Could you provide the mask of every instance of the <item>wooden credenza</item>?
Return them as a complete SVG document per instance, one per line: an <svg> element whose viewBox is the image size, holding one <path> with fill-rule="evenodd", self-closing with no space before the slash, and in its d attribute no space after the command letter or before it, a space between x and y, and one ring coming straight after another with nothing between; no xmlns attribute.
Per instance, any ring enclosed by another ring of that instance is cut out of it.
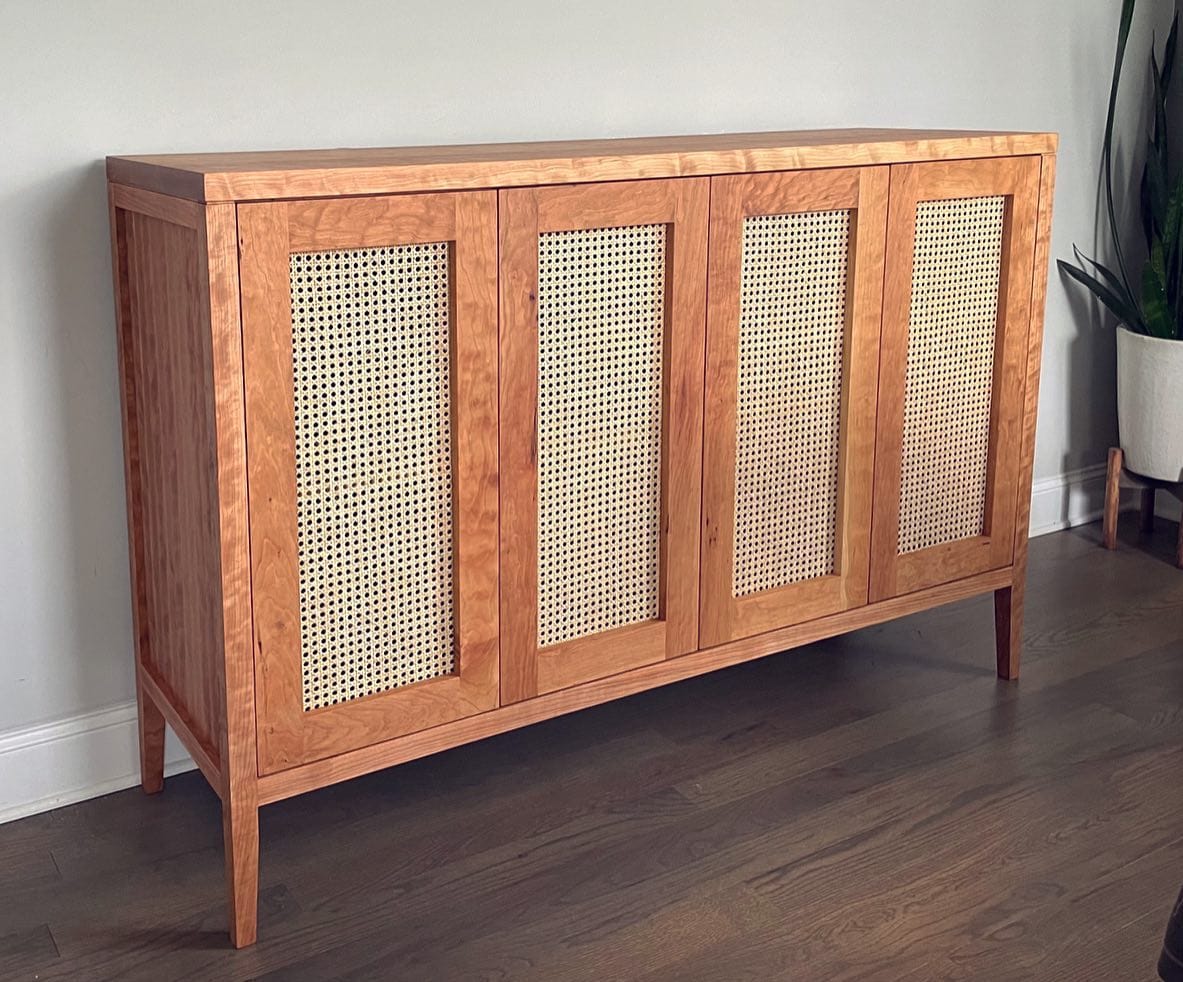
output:
<svg viewBox="0 0 1183 982"><path fill-rule="evenodd" d="M260 805L583 707L979 593L994 592L999 676L1018 675L1031 476L1056 142L1050 134L852 130L510 145L108 158L122 385L143 785L161 790L165 722L172 726L222 800L233 943L254 942Z"/></svg>

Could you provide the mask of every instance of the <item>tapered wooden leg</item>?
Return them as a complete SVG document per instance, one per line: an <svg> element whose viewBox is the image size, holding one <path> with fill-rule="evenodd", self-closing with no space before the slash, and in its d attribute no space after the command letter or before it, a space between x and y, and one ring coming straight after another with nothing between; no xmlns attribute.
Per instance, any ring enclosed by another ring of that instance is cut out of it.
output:
<svg viewBox="0 0 1183 982"><path fill-rule="evenodd" d="M1103 525L1103 543L1106 549L1115 549L1117 544L1117 522L1119 506L1120 479L1123 463L1123 456L1120 448L1109 448L1108 465L1105 494Z"/></svg>
<svg viewBox="0 0 1183 982"><path fill-rule="evenodd" d="M1141 491L1140 506L1140 528L1143 533L1153 533L1155 502L1155 488L1145 488Z"/></svg>
<svg viewBox="0 0 1183 982"><path fill-rule="evenodd" d="M1019 676L1021 650L1025 579L1020 579L1011 586L996 590L994 594L997 674L1003 680L1016 680Z"/></svg>
<svg viewBox="0 0 1183 982"><path fill-rule="evenodd" d="M165 718L150 696L137 683L138 727L141 778L142 789L148 794L154 794L163 790L165 745Z"/></svg>
<svg viewBox="0 0 1183 982"><path fill-rule="evenodd" d="M224 845L228 896L229 930L232 944L238 949L255 943L257 936L257 913L259 842L258 809L253 799L249 802L229 796L223 802Z"/></svg>

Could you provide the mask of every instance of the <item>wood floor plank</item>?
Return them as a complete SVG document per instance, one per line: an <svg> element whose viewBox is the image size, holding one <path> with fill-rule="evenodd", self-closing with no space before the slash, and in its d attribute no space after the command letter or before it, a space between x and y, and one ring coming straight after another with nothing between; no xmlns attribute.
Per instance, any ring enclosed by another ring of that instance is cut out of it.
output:
<svg viewBox="0 0 1183 982"><path fill-rule="evenodd" d="M58 951L48 924L40 924L30 929L11 932L0 932L0 978L10 978L35 977L58 960Z"/></svg>
<svg viewBox="0 0 1183 982"><path fill-rule="evenodd" d="M1171 817L1182 805L1179 792L1163 795L1151 806L1131 807L1131 797L1103 792L1114 776L1090 765L1114 754L1092 748L1073 777L1049 782L1042 777L980 790L933 812L918 801L914 811L814 850L748 881L753 890L779 904L785 917L775 929L726 940L712 950L653 974L652 979L699 978L1012 978L1001 966L1023 966L1023 934L1000 919L1000 909L1010 915L1081 894L1127 866L1127 857L1162 853L1179 833ZM1135 795L1179 772L1183 760L1178 749L1168 757L1157 758L1158 751L1131 751L1125 767L1139 773ZM953 949L980 931L995 942L990 969L967 957L964 971L951 972ZM1080 918L1074 928L1082 937L1096 931L1098 924ZM837 813L828 816L840 829L845 824ZM1162 904L1150 891L1142 901Z"/></svg>

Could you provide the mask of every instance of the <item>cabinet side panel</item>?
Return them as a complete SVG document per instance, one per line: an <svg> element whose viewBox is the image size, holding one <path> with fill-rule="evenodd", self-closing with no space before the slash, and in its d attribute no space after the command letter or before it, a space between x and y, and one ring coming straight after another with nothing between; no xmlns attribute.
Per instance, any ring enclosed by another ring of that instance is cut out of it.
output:
<svg viewBox="0 0 1183 982"><path fill-rule="evenodd" d="M132 485L136 548L140 663L209 760L217 762L221 697L219 693L223 639L215 432L210 337L207 322L208 303L203 296L204 243L198 230L138 212L119 210L122 239L122 336L128 391L135 399L129 419Z"/></svg>

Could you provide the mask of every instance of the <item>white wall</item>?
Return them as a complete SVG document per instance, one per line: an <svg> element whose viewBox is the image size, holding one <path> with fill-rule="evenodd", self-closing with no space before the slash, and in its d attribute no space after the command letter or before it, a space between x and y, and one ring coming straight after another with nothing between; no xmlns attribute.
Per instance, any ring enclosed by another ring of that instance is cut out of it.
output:
<svg viewBox="0 0 1183 982"><path fill-rule="evenodd" d="M132 669L120 431L102 156L120 153L462 142L864 125L1057 130L1063 137L1053 251L1058 257L1093 238L1097 164L1118 0L916 0L902 2L770 0L646 3L637 0L393 3L389 0L146 2L0 2L0 351L0 639L0 787L5 786L4 752L67 732L79 747L93 745L77 715L114 706L95 720L125 728ZM1088 312L1053 275L1049 298L1036 470L1048 515L1061 495L1060 474L1098 463L1113 436L1112 336L1085 323ZM32 764L0 794L0 805L81 794ZM1168 17L1164 0L1142 0L1134 77L1141 81L1148 21ZM79 773L107 768L93 783L117 784L131 773L74 757ZM16 785L38 772L37 789Z"/></svg>

